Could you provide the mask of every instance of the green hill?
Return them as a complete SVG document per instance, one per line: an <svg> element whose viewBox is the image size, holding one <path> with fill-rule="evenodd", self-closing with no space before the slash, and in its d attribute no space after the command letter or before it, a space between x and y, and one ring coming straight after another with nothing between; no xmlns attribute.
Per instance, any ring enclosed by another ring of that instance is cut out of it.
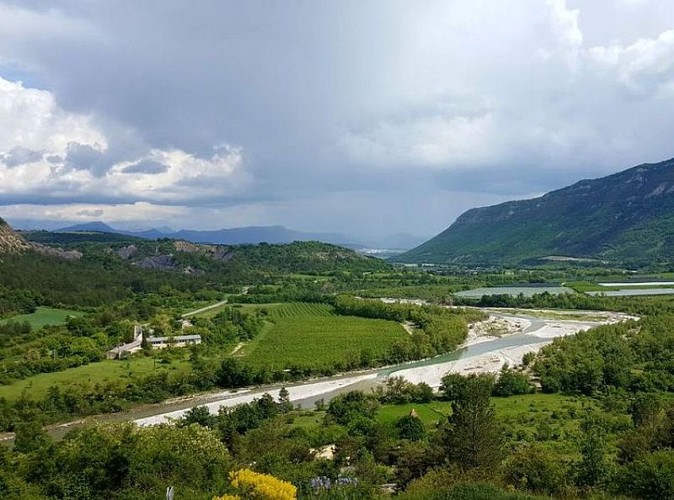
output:
<svg viewBox="0 0 674 500"><path fill-rule="evenodd" d="M448 229L416 248L395 258L400 262L474 264L517 264L534 260L568 258L595 259L626 265L643 265L674 260L674 158L660 163L642 165L602 178L583 181L534 199L508 202L493 206L471 209L460 216Z"/></svg>
<svg viewBox="0 0 674 500"><path fill-rule="evenodd" d="M152 241L116 234L96 233L52 233L43 231L16 233L4 221L0 221L0 316L32 310L37 305L77 307L98 306L132 298L137 293L164 293L168 290L193 294L200 290L226 290L233 287L238 291L242 285L275 284L284 276L295 273L300 274L366 273L390 270L390 265L382 260L361 255L351 250L321 242L296 242L287 244L231 245L205 245L167 239Z"/></svg>

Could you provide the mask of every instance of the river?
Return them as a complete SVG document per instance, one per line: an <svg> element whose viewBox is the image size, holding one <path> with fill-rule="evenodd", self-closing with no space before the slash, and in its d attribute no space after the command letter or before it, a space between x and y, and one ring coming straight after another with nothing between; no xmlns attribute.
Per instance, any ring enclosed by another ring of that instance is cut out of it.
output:
<svg viewBox="0 0 674 500"><path fill-rule="evenodd" d="M423 381L435 388L439 387L441 376L450 371L461 373L497 373L506 362L512 365L520 364L524 353L537 351L557 337L571 335L601 324L626 320L628 316L617 313L585 312L574 312L573 319L559 319L562 314L554 311L552 319L545 318L545 311L510 311L506 314L488 309L491 320L501 320L518 326L502 337L477 336L471 339L461 348L451 353L424 360L294 384L285 384L292 402L309 409L320 399L327 401L343 392L358 389L367 390L386 381L390 376L402 376L415 383ZM216 413L220 407L229 407L249 402L265 393L277 397L282 384L234 391L228 391L138 408L122 414L110 416L110 420L133 420L140 426L152 425L180 418L193 406L205 405L211 412ZM536 313L544 317L535 317Z"/></svg>

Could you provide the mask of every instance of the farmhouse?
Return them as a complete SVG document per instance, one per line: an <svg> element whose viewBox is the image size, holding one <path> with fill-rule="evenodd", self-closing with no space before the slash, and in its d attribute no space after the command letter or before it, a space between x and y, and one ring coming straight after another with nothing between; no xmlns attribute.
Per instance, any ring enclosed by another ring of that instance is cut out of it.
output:
<svg viewBox="0 0 674 500"><path fill-rule="evenodd" d="M184 347L192 345L196 345L201 343L201 335L177 335L179 336L155 337L147 337L146 342L154 349L162 349L170 346L177 347Z"/></svg>

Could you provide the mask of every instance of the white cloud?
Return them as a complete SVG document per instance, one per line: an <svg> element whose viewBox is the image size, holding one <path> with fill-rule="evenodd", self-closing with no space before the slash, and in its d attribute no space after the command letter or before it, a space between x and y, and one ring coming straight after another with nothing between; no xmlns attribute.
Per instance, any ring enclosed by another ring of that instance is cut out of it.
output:
<svg viewBox="0 0 674 500"><path fill-rule="evenodd" d="M96 126L91 116L68 112L60 108L51 92L24 87L21 83L13 82L0 78L0 148L0 194L13 195L47 193L49 199L102 197L110 199L135 199L158 202L187 200L200 197L221 196L239 192L251 179L245 171L241 149L227 145L217 145L209 157L203 158L175 148L164 150L153 148L138 156L106 165L94 165L106 161L109 140ZM165 167L161 172L129 171L130 167L149 160Z"/></svg>
<svg viewBox="0 0 674 500"><path fill-rule="evenodd" d="M45 151L50 154L64 154L69 143L88 144L100 150L107 148L107 141L100 132L93 127L89 116L67 113L58 107L51 92L43 90L26 88L19 82L11 82L0 77L0 121L3 125L0 129L0 151L7 151L15 147L22 147L30 150Z"/></svg>
<svg viewBox="0 0 674 500"><path fill-rule="evenodd" d="M174 206L156 205L144 202L138 202L131 204L112 204L108 205L80 203L66 204L53 204L48 206L31 204L20 204L5 206L0 206L0 216L12 220L23 220L32 219L52 221L77 222L91 221L92 219L99 220L122 222L136 221L140 220L150 224L156 221L164 221L179 217L189 211L188 207L180 206Z"/></svg>
<svg viewBox="0 0 674 500"><path fill-rule="evenodd" d="M168 201L191 200L201 196L226 196L240 192L247 186L252 178L243 170L244 162L241 149L221 144L215 148L213 154L207 158L199 158L180 150L150 150L145 157L115 164L109 171L106 176L99 181L100 189L109 189L119 197L133 196L158 201ZM157 173L129 172L129 167L143 161L150 161L166 166L165 171Z"/></svg>
<svg viewBox="0 0 674 500"><path fill-rule="evenodd" d="M663 32L656 38L642 38L627 46L616 44L592 47L588 51L588 58L600 68L611 72L615 79L633 94L644 98L661 97L674 97L674 33L674 29Z"/></svg>

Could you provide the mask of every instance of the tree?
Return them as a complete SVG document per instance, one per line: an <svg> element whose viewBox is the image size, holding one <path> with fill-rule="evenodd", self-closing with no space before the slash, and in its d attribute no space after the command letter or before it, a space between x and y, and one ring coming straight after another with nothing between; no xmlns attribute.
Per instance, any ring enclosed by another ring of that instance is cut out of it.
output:
<svg viewBox="0 0 674 500"><path fill-rule="evenodd" d="M279 392L279 396L278 400L279 404L278 408L280 413L286 413L292 410L293 406L290 400L290 395L288 390L284 387L282 387Z"/></svg>
<svg viewBox="0 0 674 500"><path fill-rule="evenodd" d="M19 452L24 453L35 451L46 445L51 441L46 432L43 428L40 422L34 419L31 419L26 421L17 423L15 429L15 434L14 449Z"/></svg>
<svg viewBox="0 0 674 500"><path fill-rule="evenodd" d="M581 434L580 446L581 460L576 465L576 481L579 486L587 486L591 487L598 486L605 482L609 474L610 465L607 456L607 436L608 432L606 422L601 418L593 413L589 413L581 423Z"/></svg>
<svg viewBox="0 0 674 500"><path fill-rule="evenodd" d="M367 395L361 391L351 391L344 394L339 395L330 402L327 411L326 417L342 425L349 425L352 421L360 418L373 419L379 407L378 403L374 397Z"/></svg>
<svg viewBox="0 0 674 500"><path fill-rule="evenodd" d="M444 430L446 455L449 459L459 464L463 469L495 465L501 460L503 439L502 431L494 416L494 408L490 401L494 380L492 376L482 374L465 377L465 382L457 386L456 398L452 404L452 414L448 418L449 428Z"/></svg>
<svg viewBox="0 0 674 500"><path fill-rule="evenodd" d="M534 387L529 380L529 376L525 373L518 372L510 368L507 362L503 367L500 373L497 381L492 392L494 396L506 397L514 395L527 394L534 391Z"/></svg>
<svg viewBox="0 0 674 500"><path fill-rule="evenodd" d="M406 415L399 418L395 423L400 438L412 441L417 441L423 438L425 434L423 423L418 416L410 415Z"/></svg>
<svg viewBox="0 0 674 500"><path fill-rule="evenodd" d="M656 417L662 409L662 403L660 398L656 394L642 393L638 393L630 404L629 411L635 426L641 426L654 421Z"/></svg>
<svg viewBox="0 0 674 500"><path fill-rule="evenodd" d="M197 406L189 410L180 421L180 426L186 426L192 424L198 424L204 427L215 428L217 421L217 417L211 414L206 406Z"/></svg>
<svg viewBox="0 0 674 500"><path fill-rule="evenodd" d="M559 457L552 454L548 449L536 444L527 444L514 451L508 459L505 465L505 476L515 487L525 489L537 493L542 493L550 495L558 495L565 489L567 472L566 466Z"/></svg>
<svg viewBox="0 0 674 500"><path fill-rule="evenodd" d="M621 474L620 489L619 494L627 494L639 498L660 498L665 499L674 498L674 452L670 450L663 450L652 453L647 453L625 468L624 474Z"/></svg>
<svg viewBox="0 0 674 500"><path fill-rule="evenodd" d="M445 399L452 401L456 400L466 384L466 378L462 375L454 373L448 373L442 377L439 390L443 395Z"/></svg>

